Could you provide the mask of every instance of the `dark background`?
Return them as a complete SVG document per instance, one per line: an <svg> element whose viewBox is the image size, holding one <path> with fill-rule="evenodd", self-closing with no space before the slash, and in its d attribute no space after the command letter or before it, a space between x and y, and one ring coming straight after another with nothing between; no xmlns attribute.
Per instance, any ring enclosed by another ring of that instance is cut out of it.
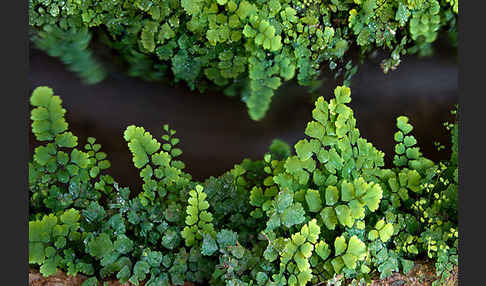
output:
<svg viewBox="0 0 486 286"><path fill-rule="evenodd" d="M35 48L31 48L29 77L30 91L41 85L50 86L62 98L70 128L83 144L88 136L96 137L112 164L111 175L122 185L137 191L140 185L140 180L123 136L124 129L131 124L143 127L159 140L162 134L162 126L167 123L174 129L181 140L179 147L184 151L180 158L186 163L186 170L197 180L219 175L228 170L245 158L261 159L275 137L292 144L303 138L306 125L311 118L313 100L304 88L292 83L286 84L279 89L265 118L258 122L252 121L248 116L245 104L237 98L231 98L219 93L204 93L192 92L183 84L170 85L150 82L125 76L122 72L111 73L107 79L97 85L85 85L58 60L50 57ZM385 161L389 165L393 158L395 122L396 116L407 115L415 128L413 132L424 154L432 160L448 159L449 151L437 151L433 142L438 141L449 148L451 138L441 123L451 120L450 111L458 101L458 68L456 52L448 46L439 46L433 57L421 58L414 56L404 56L397 70L384 74L380 68L379 59L369 60L359 68L351 83L352 97L351 103L361 134L386 154ZM318 92L328 100L337 83L329 79ZM32 133L29 140L31 153L36 145ZM331 77L324 73L323 78Z"/></svg>

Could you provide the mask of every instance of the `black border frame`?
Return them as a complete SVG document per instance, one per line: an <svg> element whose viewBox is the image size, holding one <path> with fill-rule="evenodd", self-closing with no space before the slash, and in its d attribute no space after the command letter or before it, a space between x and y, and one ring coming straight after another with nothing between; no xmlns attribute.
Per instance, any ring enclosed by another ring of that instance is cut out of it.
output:
<svg viewBox="0 0 486 286"><path fill-rule="evenodd" d="M483 272L481 260L484 252L483 248L484 238L481 230L483 225L482 221L485 216L480 214L484 208L485 196L482 190L480 180L484 177L482 165L478 164L482 158L477 156L485 154L479 150L485 147L480 136L484 129L483 125L485 121L482 117L484 106L484 98L481 94L484 80L482 69L484 65L484 42L482 38L484 27L481 23L482 14L485 5L484 1L471 1L463 0L459 5L458 35L459 45L459 87L460 91L459 102L459 212L459 285L483 285L480 281L484 279L480 276ZM474 156L476 162L470 160ZM466 141L465 133L469 135ZM468 122L467 128L464 121ZM470 164L465 164L466 160Z"/></svg>
<svg viewBox="0 0 486 286"><path fill-rule="evenodd" d="M4 223L2 229L2 264L4 264L1 284L8 285L23 285L28 279L28 175L29 147L27 139L30 131L29 120L29 104L28 100L29 96L28 74L29 66L28 13L28 1L10 1L3 9L5 14L1 19L1 25L4 29L2 44L3 63L3 79L2 89L3 97L2 111L0 115L0 119L6 129L2 132L1 139L3 152L2 153L3 181L8 183L2 185L3 200L0 214Z"/></svg>
<svg viewBox="0 0 486 286"><path fill-rule="evenodd" d="M28 144L30 125L28 113L29 81L28 0L24 1L11 1L7 4L16 4L15 14L10 8L11 5L3 4L7 17L2 17L2 25L7 32L3 36L3 54L6 60L3 64L4 75L3 96L4 103L0 118L7 128L2 134L4 179L9 185L2 188L5 195L2 209L3 226L2 245L7 251L3 253L4 271L9 270L2 276L2 285L20 285L28 281L28 222L27 218L28 208L28 163L29 159ZM485 200L477 196L484 193L479 180L484 176L482 166L475 166L469 158L483 154L484 144L479 138L484 129L483 124L485 120L481 118L484 106L477 101L485 101L481 91L483 76L484 45L480 42L484 37L484 25L482 21L484 1L476 1L460 0L458 29L459 37L459 64L460 68L459 79L460 94L459 103L460 176L459 197L459 227L460 231L459 248L459 273L460 285L482 285L474 282L481 278L482 263L475 261L476 257L481 260L484 238L480 232L483 227L483 213ZM470 136L465 143L465 134ZM474 150L481 150L473 155ZM465 121L469 122L465 129ZM464 106L468 106L467 113ZM469 160L469 165L464 163ZM476 182L479 187L475 188Z"/></svg>

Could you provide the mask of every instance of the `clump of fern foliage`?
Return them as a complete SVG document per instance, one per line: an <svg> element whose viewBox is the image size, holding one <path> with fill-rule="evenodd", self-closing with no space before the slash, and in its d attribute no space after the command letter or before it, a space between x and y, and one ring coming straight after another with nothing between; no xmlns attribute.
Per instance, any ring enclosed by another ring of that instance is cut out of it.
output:
<svg viewBox="0 0 486 286"><path fill-rule="evenodd" d="M453 142L450 160L434 162L424 157L413 134L413 126L405 116L397 117L397 129L393 139L395 143L394 167L384 167L384 154L360 135L350 102L350 88L338 85L331 99L318 98L304 137L292 147L276 139L262 160L244 160L222 175L198 182L184 171L185 165L178 158L182 152L177 146L179 141L174 130L165 125L159 139L141 127L130 125L123 134L141 179L141 188L133 191L119 185L109 174L110 164L101 146L90 136L84 145L70 132L61 99L49 87L37 87L30 98L31 106L32 131L39 144L29 165L30 212L29 217L29 264L38 266L42 275L49 276L62 269L69 275L83 274L89 277L82 286L97 285L104 279L113 278L136 285L182 285L186 282L215 285L313 285L334 279L338 273L357 283L368 282L376 275L384 278L398 271L406 273L413 267L415 259L426 257L434 261L439 279L433 284L438 286L457 262L458 123L448 124Z"/></svg>
<svg viewBox="0 0 486 286"><path fill-rule="evenodd" d="M405 54L414 53L425 55L432 53L432 43L442 34L447 33L457 42L456 24L458 9L458 0L274 0L267 1L255 0L128 0L29 0L29 21L35 45L51 55L58 57L88 83L100 82L105 75L103 68L96 60L88 46L92 37L100 44L110 49L126 63L128 74L150 80L184 81L193 90L203 91L209 88L219 88L227 95L240 97L246 104L250 117L255 120L263 118L277 89L286 81L294 79L301 85L313 88L319 84L319 76L322 68L328 68L336 76L342 75L347 81L356 71L357 60L351 56L349 51L353 48L358 50L361 59L380 49L390 56L381 62L383 70L387 72L396 68Z"/></svg>

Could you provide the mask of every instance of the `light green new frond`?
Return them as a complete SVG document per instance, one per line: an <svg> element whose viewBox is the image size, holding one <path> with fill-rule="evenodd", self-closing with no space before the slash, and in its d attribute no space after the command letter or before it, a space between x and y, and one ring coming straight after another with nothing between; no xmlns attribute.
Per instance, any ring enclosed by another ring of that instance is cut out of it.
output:
<svg viewBox="0 0 486 286"><path fill-rule="evenodd" d="M50 240L53 228L57 224L58 220L57 217L52 214L45 216L41 219L43 220L31 221L29 223L29 242L42 242L46 243Z"/></svg>
<svg viewBox="0 0 486 286"><path fill-rule="evenodd" d="M74 209L68 209L70 210L66 210L60 217L60 221L68 226L73 229L77 229L77 226L79 226L78 222L80 218L80 214L78 210Z"/></svg>
<svg viewBox="0 0 486 286"><path fill-rule="evenodd" d="M169 189L180 188L190 180L190 176L182 171L186 165L181 161L175 159L182 154L182 150L176 147L180 140L174 136L177 131L170 129L167 124L162 127L166 133L162 137L162 143L160 143L142 128L131 126L125 131L125 138L129 143L129 147L134 156L133 159L136 167L141 169L140 175L144 182L143 186L143 191L138 196L142 205L146 206L157 198L162 199L167 195Z"/></svg>
<svg viewBox="0 0 486 286"><path fill-rule="evenodd" d="M79 243L81 235L78 231L80 227L80 214L78 210L74 209L70 209L61 213L57 216L53 214L45 215L40 219L29 221L29 264L35 264L40 265L40 272L45 276L49 276L57 272L57 270L63 266L62 262L63 258L63 249L68 249L67 244L71 242Z"/></svg>
<svg viewBox="0 0 486 286"><path fill-rule="evenodd" d="M346 243L346 238L342 236L336 238L334 243L335 253L335 257L330 261L336 273L341 273L344 267L353 270L357 267L357 262L363 260L366 256L367 251L366 246L357 236L353 235Z"/></svg>
<svg viewBox="0 0 486 286"><path fill-rule="evenodd" d="M320 258L324 261L328 258L331 253L331 250L326 242L321 240L315 246L315 251Z"/></svg>
<svg viewBox="0 0 486 286"><path fill-rule="evenodd" d="M201 241L204 234L208 234L215 238L216 233L212 224L213 218L212 214L206 210L209 208L209 204L206 199L207 195L203 190L203 186L197 185L195 189L189 192L190 197L188 200L188 205L186 211L187 215L185 220L186 226L181 233L181 235L185 240L186 245L189 246L195 245L196 241Z"/></svg>
<svg viewBox="0 0 486 286"><path fill-rule="evenodd" d="M38 141L50 141L56 138L56 136L67 130L68 124L64 117L66 111L62 106L62 101L59 96L54 96L54 91L48 87L42 86L36 88L33 92L30 101L31 105L35 107L31 112L32 126L32 131ZM69 142L68 146L74 144L73 142Z"/></svg>
<svg viewBox="0 0 486 286"><path fill-rule="evenodd" d="M254 39L254 40L257 45L263 46L263 48L272 51L272 52L280 50L282 46L281 40L281 36L275 34L275 29L268 21L264 20L254 20L253 22L255 23L254 28L258 31Z"/></svg>
<svg viewBox="0 0 486 286"><path fill-rule="evenodd" d="M419 172L415 170L411 170L407 168L399 170L398 176L394 171L383 172L380 177L385 184L388 192L390 193L388 198L391 202L392 206L396 207L400 207L403 201L404 202L410 199L409 189L410 190L415 193L418 193L422 191L421 182L422 184L423 179Z"/></svg>
<svg viewBox="0 0 486 286"><path fill-rule="evenodd" d="M309 260L312 255L320 233L320 229L315 218L303 226L300 232L293 234L290 239L288 239L284 248L280 255L280 273L285 273L288 277L288 285L305 285L313 278L311 267ZM317 244L319 248L319 253L324 256L326 251L324 244Z"/></svg>
<svg viewBox="0 0 486 286"><path fill-rule="evenodd" d="M416 146L417 142L415 138L411 133L414 127L409 123L409 119L405 116L398 116L396 125L399 130L395 133L394 138L396 143L395 148L395 154L393 162L395 166L399 167L403 167L407 166L412 169L422 172L427 169L434 165L432 161L426 158L424 158L418 146Z"/></svg>
<svg viewBox="0 0 486 286"><path fill-rule="evenodd" d="M302 139L297 142L295 146L296 153L298 157L301 161L305 161L312 157L313 154L318 154L320 145L318 140L312 139L309 141L306 139Z"/></svg>
<svg viewBox="0 0 486 286"><path fill-rule="evenodd" d="M391 223L387 223L382 219L376 223L375 228L368 233L368 239L373 241L379 237L382 242L387 242L393 235L394 231L393 224Z"/></svg>
<svg viewBox="0 0 486 286"><path fill-rule="evenodd" d="M332 185L327 187L325 191L325 206L320 213L320 215L326 227L331 230L335 229L337 224L351 228L357 220L365 218L365 206L372 212L377 210L383 196L383 192L380 185L372 182L368 183L361 176L351 182L344 180L340 183L340 188Z"/></svg>
<svg viewBox="0 0 486 286"><path fill-rule="evenodd" d="M149 161L149 156L158 151L160 147L160 143L155 139L154 139L150 133L145 131L144 127L138 127L131 125L125 130L124 135L124 139L128 142L128 146L133 156L133 160L135 167L140 168L144 167Z"/></svg>
<svg viewBox="0 0 486 286"><path fill-rule="evenodd" d="M334 93L337 104L343 104L350 103L351 101L351 96L350 98L351 92L351 91L349 87L345 86L337 86L334 91Z"/></svg>
<svg viewBox="0 0 486 286"><path fill-rule="evenodd" d="M338 86L334 92L335 97L328 102L321 97L316 100L314 109L312 113L314 121L308 123L304 133L313 139L305 139L298 141L295 147L297 156L288 158L285 163L286 171L294 177L299 184L305 185L311 174L315 183L319 185L326 185L323 174L331 174L337 178L350 180L363 177L367 180L376 177L377 170L384 165L384 154L360 136L352 110L348 105L351 100L351 90L345 86ZM308 165L306 169L303 164Z"/></svg>

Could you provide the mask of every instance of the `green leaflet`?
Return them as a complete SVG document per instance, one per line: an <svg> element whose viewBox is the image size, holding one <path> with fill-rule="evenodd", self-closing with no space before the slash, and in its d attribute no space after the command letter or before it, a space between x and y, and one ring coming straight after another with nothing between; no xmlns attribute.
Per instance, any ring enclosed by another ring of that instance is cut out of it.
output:
<svg viewBox="0 0 486 286"><path fill-rule="evenodd" d="M155 34L157 33L158 27L156 23L151 21L148 21L142 30L141 37L142 44L144 48L150 52L153 52L155 48Z"/></svg>
<svg viewBox="0 0 486 286"><path fill-rule="evenodd" d="M381 220L376 223L375 228L375 229L369 232L368 235L368 239L370 240L374 240L378 238L379 237L380 238L382 242L386 242L391 238L394 233L394 231L393 224L389 223L385 224L385 220Z"/></svg>
<svg viewBox="0 0 486 286"><path fill-rule="evenodd" d="M135 167L140 168L149 162L149 156L158 151L160 147L160 143L141 127L138 127L131 125L126 130L124 134L124 138L128 143L129 148L133 155L133 160Z"/></svg>
<svg viewBox="0 0 486 286"><path fill-rule="evenodd" d="M295 225L302 223L304 220L304 216L305 212L303 207L301 203L294 201L294 195L289 191L286 191L279 193L271 203L271 205L266 212L269 218L266 230L272 230L282 226L289 228Z"/></svg>
<svg viewBox="0 0 486 286"><path fill-rule="evenodd" d="M322 203L319 192L320 191L308 189L310 190L307 190L305 198L306 198L307 205L309 206L309 210L312 212L318 212L321 210L322 206Z"/></svg>
<svg viewBox="0 0 486 286"><path fill-rule="evenodd" d="M334 245L335 249L335 257L331 262L336 272L340 273L344 266L350 269L355 269L358 261L363 259L366 255L366 245L355 236L351 237L347 243L346 240L343 236L339 236L341 237L336 238Z"/></svg>
<svg viewBox="0 0 486 286"><path fill-rule="evenodd" d="M379 185L373 183L367 184L361 176L352 183L347 182L346 180L342 181L341 190L334 186L328 186L325 191L326 203L327 207L322 210L320 214L327 228L333 230L338 222L343 226L352 227L357 219L363 218L366 206L371 212L376 211L382 197L382 191Z"/></svg>
<svg viewBox="0 0 486 286"><path fill-rule="evenodd" d="M103 257L106 254L110 252L113 248L113 244L111 240L110 239L109 235L103 233L96 237L89 242L87 246L88 253L93 256L99 258Z"/></svg>
<svg viewBox="0 0 486 286"><path fill-rule="evenodd" d="M314 248L313 244L317 242L318 237L320 233L320 229L316 222L315 218L302 227L300 232L293 235L286 245L280 257L281 264L280 265L280 273L285 271L290 275L289 280L289 285L305 285L312 277L309 259L312 255ZM297 267L295 267L291 260L295 261ZM322 245L319 252L323 253Z"/></svg>
<svg viewBox="0 0 486 286"><path fill-rule="evenodd" d="M268 21L259 19L255 16L252 17L255 17L251 19L250 22L258 32L256 33L255 40L255 44L260 45L265 49L272 51L277 51L281 49L282 45L281 40L281 36L275 34L275 29Z"/></svg>
<svg viewBox="0 0 486 286"><path fill-rule="evenodd" d="M32 111L31 118L33 120L32 125L32 131L38 141L50 141L67 129L68 125L64 118L66 111L61 104L62 102L59 96L54 96L54 93L52 89L48 87L39 87L34 90L30 99L31 104L35 107Z"/></svg>
<svg viewBox="0 0 486 286"><path fill-rule="evenodd" d="M215 234L214 228L212 223L213 219L212 214L207 211L209 204L206 199L207 195L203 191L203 186L197 185L195 190L189 191L190 197L188 201L189 204L186 210L187 215L185 221L187 226L182 230L181 234L184 239L187 246L193 245L197 240L201 240L204 234L214 236Z"/></svg>
<svg viewBox="0 0 486 286"><path fill-rule="evenodd" d="M211 255L216 251L218 250L218 246L215 239L210 235L209 234L205 234L204 236L203 234L203 241L201 249L201 254L203 255L207 255L207 256Z"/></svg>

